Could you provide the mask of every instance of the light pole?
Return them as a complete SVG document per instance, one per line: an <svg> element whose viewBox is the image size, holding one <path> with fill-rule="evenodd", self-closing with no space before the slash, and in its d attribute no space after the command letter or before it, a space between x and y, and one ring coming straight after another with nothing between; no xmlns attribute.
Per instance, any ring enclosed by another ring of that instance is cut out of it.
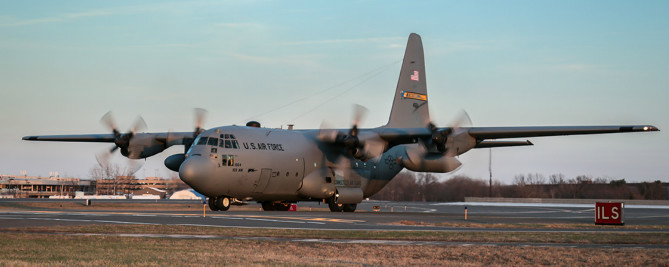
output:
<svg viewBox="0 0 669 267"><path fill-rule="evenodd" d="M492 148L489 148L489 198L492 197L492 163L491 165L492 157Z"/></svg>

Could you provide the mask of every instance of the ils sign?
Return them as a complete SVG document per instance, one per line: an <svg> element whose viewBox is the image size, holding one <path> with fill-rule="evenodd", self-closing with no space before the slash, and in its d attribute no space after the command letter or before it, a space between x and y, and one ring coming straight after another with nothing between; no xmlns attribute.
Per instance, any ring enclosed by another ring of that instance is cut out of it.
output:
<svg viewBox="0 0 669 267"><path fill-rule="evenodd" d="M624 203L610 203L596 202L595 207L595 224L609 224L620 225L624 224L623 213Z"/></svg>

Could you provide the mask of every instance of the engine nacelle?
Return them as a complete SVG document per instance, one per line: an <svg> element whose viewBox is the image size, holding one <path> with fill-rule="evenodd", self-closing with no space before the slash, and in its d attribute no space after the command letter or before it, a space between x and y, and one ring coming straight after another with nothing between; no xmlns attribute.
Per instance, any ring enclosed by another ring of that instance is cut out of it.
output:
<svg viewBox="0 0 669 267"><path fill-rule="evenodd" d="M130 142L127 148L121 148L121 153L125 156L129 158L134 159L146 158L157 154L165 150L168 146L164 143L157 140L153 134L145 133L136 133L130 140Z"/></svg>
<svg viewBox="0 0 669 267"><path fill-rule="evenodd" d="M328 182L325 177L326 171L324 170L317 170L312 172L303 179L302 185L298 192L301 196L308 197L318 199L325 199L330 197L335 194L335 187L332 181Z"/></svg>
<svg viewBox="0 0 669 267"><path fill-rule="evenodd" d="M445 173L453 171L461 166L461 162L454 157L443 154L438 154L426 153L424 148L417 146L408 146L406 150L406 156L402 157L401 161L405 168L417 172L428 172Z"/></svg>
<svg viewBox="0 0 669 267"><path fill-rule="evenodd" d="M165 166L169 169L173 171L178 172L181 165L185 160L185 154L175 154L166 158L164 162Z"/></svg>

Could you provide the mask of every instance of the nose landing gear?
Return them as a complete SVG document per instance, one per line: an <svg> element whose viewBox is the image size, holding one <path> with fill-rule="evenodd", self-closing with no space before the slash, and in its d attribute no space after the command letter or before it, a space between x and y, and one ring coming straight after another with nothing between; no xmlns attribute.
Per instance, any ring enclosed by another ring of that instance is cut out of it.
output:
<svg viewBox="0 0 669 267"><path fill-rule="evenodd" d="M230 198L229 198L225 196L221 196L219 197L213 198L209 198L209 206L212 211L226 211L230 208L231 202Z"/></svg>

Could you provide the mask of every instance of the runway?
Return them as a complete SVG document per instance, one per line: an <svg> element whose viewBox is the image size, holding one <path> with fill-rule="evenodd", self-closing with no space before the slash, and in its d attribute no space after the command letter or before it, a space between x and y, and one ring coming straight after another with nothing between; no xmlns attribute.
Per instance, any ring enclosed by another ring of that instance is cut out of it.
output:
<svg viewBox="0 0 669 267"><path fill-rule="evenodd" d="M497 203L454 203L390 202L368 201L361 203L356 213L335 213L323 211L326 206L316 203L299 203L301 212L271 212L259 211L258 205L249 205L240 210L235 207L226 212L212 212L207 210L204 218L201 204L197 201L159 202L168 208L172 204L188 204L193 206L190 210L147 209L143 210L99 209L94 206L74 209L36 208L16 208L17 200L8 201L2 200L0 204L15 204L13 208L7 209L0 208L0 229L41 226L98 224L171 225L184 225L210 227L339 230L382 230L405 231L454 231L519 232L600 232L605 231L628 232L669 232L665 230L647 228L637 229L626 227L568 228L534 228L530 226L509 228L481 227L479 225L510 224L594 224L594 207L585 207L577 205L550 206L532 205L523 206L518 204L502 206ZM655 207L626 207L624 215L626 225L658 225L665 226L669 224L669 206ZM122 201L110 203L152 203L155 201ZM480 227L459 227L465 223L476 224ZM469 217L465 220L465 206ZM308 212L309 208L320 211Z"/></svg>

